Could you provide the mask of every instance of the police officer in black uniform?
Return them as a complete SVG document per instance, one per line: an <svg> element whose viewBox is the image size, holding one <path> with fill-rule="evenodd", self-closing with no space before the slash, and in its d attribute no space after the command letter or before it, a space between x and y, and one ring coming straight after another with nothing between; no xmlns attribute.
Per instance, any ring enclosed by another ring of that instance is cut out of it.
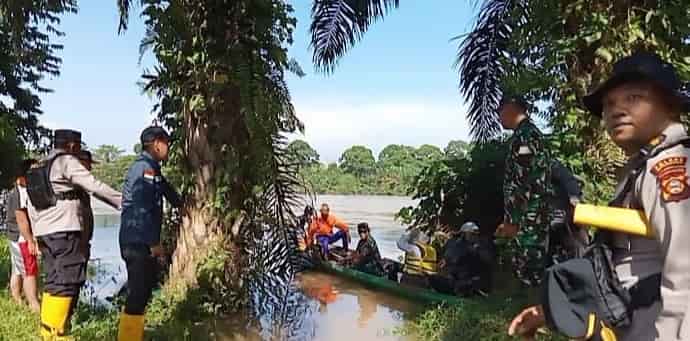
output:
<svg viewBox="0 0 690 341"><path fill-rule="evenodd" d="M119 240L122 257L126 263L128 276L128 293L124 311L121 315L118 340L134 341L143 340L144 320L144 312L158 278L159 266L158 260L164 253L160 243L160 235L163 212L162 200L164 196L173 207L182 207L182 201L177 193L168 183L161 173L160 162L168 159L170 137L162 127L151 126L145 129L141 134L142 152L129 169L123 187L123 199Z"/></svg>

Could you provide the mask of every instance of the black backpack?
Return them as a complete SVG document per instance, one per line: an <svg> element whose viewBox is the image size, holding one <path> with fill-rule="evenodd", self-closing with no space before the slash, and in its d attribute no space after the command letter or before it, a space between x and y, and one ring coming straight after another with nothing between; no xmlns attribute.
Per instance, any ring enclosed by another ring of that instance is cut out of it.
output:
<svg viewBox="0 0 690 341"><path fill-rule="evenodd" d="M551 182L555 190L555 196L552 200L554 211L554 221L551 223L553 228L551 232L550 241L556 242L564 246L573 257L581 257L584 253L584 251L589 242L586 230L573 222L574 210L577 203L582 201L583 193L580 181L568 168L556 159L551 166Z"/></svg>
<svg viewBox="0 0 690 341"><path fill-rule="evenodd" d="M55 159L64 155L69 155L66 153L57 153L44 159L29 169L26 175L27 181L27 192L32 205L38 210L44 210L56 205L58 198L55 193L52 185L50 181L50 173L52 165Z"/></svg>

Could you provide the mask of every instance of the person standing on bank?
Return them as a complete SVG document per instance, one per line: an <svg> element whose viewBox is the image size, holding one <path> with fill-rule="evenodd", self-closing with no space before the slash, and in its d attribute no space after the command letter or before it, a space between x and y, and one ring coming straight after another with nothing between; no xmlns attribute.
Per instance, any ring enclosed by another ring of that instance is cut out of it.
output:
<svg viewBox="0 0 690 341"><path fill-rule="evenodd" d="M126 264L128 277L127 296L124 310L120 318L118 340L123 341L138 341L143 340L145 308L150 299L158 277L159 269L159 259L164 257L164 251L160 243L160 237L163 214L162 198L165 197L173 207L182 207L182 201L179 196L162 175L160 162L168 159L170 137L162 127L152 126L143 130L140 138L143 149L141 153L129 169L123 187L123 205L119 235L121 255Z"/></svg>
<svg viewBox="0 0 690 341"><path fill-rule="evenodd" d="M551 179L551 171L552 159L541 132L527 115L528 106L524 98L506 96L501 100L498 109L502 126L506 129L513 130L508 153L505 164L504 191L504 222L497 228L496 237L514 238L511 246L513 270L517 278L528 287L536 287L541 283L544 272L549 262L547 258L546 239L552 219L552 209L549 201L554 195Z"/></svg>
<svg viewBox="0 0 690 341"><path fill-rule="evenodd" d="M641 341L664 340L690 340L690 233L690 185L688 178L690 151L690 139L680 119L682 113L690 113L690 98L680 90L680 81L673 66L652 53L638 52L617 62L614 66L612 76L592 94L585 98L585 106L594 115L602 117L612 140L626 152L630 159L624 169L626 174L619 184L612 205L640 210L646 219L654 236L643 237L621 232L606 232L606 243L611 249L611 260L616 270L613 274L628 293L632 314L629 325L612 329L616 337L601 338L605 340ZM535 330L544 325L547 318L551 321L564 320L558 314L566 314L563 325L572 330L572 320L578 320L566 312L580 310L575 306L557 309L553 302L545 301L540 305L526 309L514 319L509 329L509 335L519 334L526 338L533 336ZM582 302L582 296L570 302ZM596 292L588 297L601 297ZM602 302L596 301L594 306L602 306ZM599 288L596 284L588 288ZM545 311L551 311L546 317Z"/></svg>
<svg viewBox="0 0 690 341"><path fill-rule="evenodd" d="M77 302L80 289L86 279L87 255L83 253L86 238L80 217L80 208L79 191L87 191L119 210L121 202L121 194L98 180L82 165L77 157L81 149L81 133L73 130L54 130L54 149L27 172L27 190L31 203L29 210L33 226L33 233L37 238L43 261L43 269L45 276L41 310L41 335L44 340L69 340L69 321Z"/></svg>
<svg viewBox="0 0 690 341"><path fill-rule="evenodd" d="M8 214L6 223L11 261L10 293L17 304L22 304L22 292L31 310L37 313L41 311L37 293L37 285L38 265L37 260L38 248L31 229L31 224L28 214L29 199L26 189L26 173L37 160L29 159L23 161L20 172L15 181L15 188L9 192L7 207Z"/></svg>

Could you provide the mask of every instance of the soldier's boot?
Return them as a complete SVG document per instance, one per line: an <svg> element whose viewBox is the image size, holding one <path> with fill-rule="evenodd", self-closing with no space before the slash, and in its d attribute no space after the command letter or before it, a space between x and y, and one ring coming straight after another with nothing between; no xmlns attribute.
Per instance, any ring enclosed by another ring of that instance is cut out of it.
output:
<svg viewBox="0 0 690 341"><path fill-rule="evenodd" d="M65 341L74 340L70 336L66 335L66 329L67 321L69 318L73 297L67 297L55 296L46 292L43 294L41 308L41 336L44 341Z"/></svg>
<svg viewBox="0 0 690 341"><path fill-rule="evenodd" d="M127 314L123 312L120 316L119 328L118 335L118 341L143 341L144 329L144 315L133 315Z"/></svg>

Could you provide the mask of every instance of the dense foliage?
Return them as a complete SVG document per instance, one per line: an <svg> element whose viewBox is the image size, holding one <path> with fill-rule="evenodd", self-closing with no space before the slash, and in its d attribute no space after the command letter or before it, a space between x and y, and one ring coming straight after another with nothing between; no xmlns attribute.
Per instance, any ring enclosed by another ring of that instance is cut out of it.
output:
<svg viewBox="0 0 690 341"><path fill-rule="evenodd" d="M650 2L646 1L620 2L585 0L563 2L486 0L483 5L476 27L463 41L458 56L462 90L470 102L469 117L475 128L475 136L481 139L486 137L498 127L495 109L500 92L522 93L532 100L545 104L533 107L533 111L545 119L553 133L552 143L560 159L586 180L585 192L588 200L594 202L605 202L611 193L616 170L624 159L622 152L609 141L598 121L586 113L581 105L583 96L599 84L608 74L614 61L637 50L650 50L658 53L677 67L683 79L690 80L690 11L683 1Z"/></svg>
<svg viewBox="0 0 690 341"><path fill-rule="evenodd" d="M125 155L116 158L109 162L102 162L94 165L93 168L92 173L98 180L102 181L118 191L122 190L125 177L129 168L135 160L137 156L133 155Z"/></svg>
<svg viewBox="0 0 690 341"><path fill-rule="evenodd" d="M450 155L432 162L415 178L413 198L419 200L419 204L415 207L406 207L400 210L397 217L405 223L429 231L433 231L444 226L459 226L467 221L473 221L481 227L483 233L490 235L502 220L503 212L503 197L502 193L504 162L508 146L503 138L474 146L464 157L457 157Z"/></svg>
<svg viewBox="0 0 690 341"><path fill-rule="evenodd" d="M295 140L288 146L288 150L296 154L293 158L300 165L300 172L305 180L311 184L314 191L318 193L351 194L409 195L416 177L426 168L444 158L453 159L466 154L469 149L469 145L461 141L451 141L445 149L445 153L437 147L430 145L423 145L418 148L401 145L388 145L379 153L378 158L374 157L372 150L364 146L353 146L344 151L340 157L338 163L322 164L318 162L318 153L304 141Z"/></svg>
<svg viewBox="0 0 690 341"><path fill-rule="evenodd" d="M23 145L18 141L15 130L13 128L7 121L0 117L0 155L3 155L0 159L0 190L3 189L9 188L13 182L14 176L17 170L17 165L21 164L23 152Z"/></svg>
<svg viewBox="0 0 690 341"><path fill-rule="evenodd" d="M606 78L614 61L637 50L651 50L674 64L684 80L690 80L690 11L685 1L606 1L602 0L550 1L520 0L483 0L475 26L468 34L456 37L460 43L455 64L459 72L459 89L470 105L467 115L475 140L480 143L488 141L501 132L496 110L500 97L505 94L521 94L535 104L530 110L534 116L542 118L551 132L550 140L554 155L584 180L585 201L605 204L612 193L616 173L626 157L607 137L599 121L586 113L582 105L582 98ZM398 1L371 0L358 2L343 0L321 2L313 7L312 40L315 64L325 71L332 71L339 60L369 27L372 22L388 14L390 10L398 6ZM447 164L427 169L416 183L418 196L432 198L431 193L452 192L454 185L445 181ZM408 219L428 223L433 200L422 200L420 207L405 212Z"/></svg>
<svg viewBox="0 0 690 341"><path fill-rule="evenodd" d="M39 94L51 91L40 84L46 75L58 76L61 60L56 54L63 46L54 42L55 38L64 34L56 28L60 21L60 16L69 13L75 13L77 9L75 0L61 0L57 1L0 1L0 132L2 140L2 172L0 172L0 183L5 184L9 181L7 167L11 166L12 158L18 158L16 145L20 150L27 146L40 147L43 137L49 136L50 131L39 124L38 117L41 113ZM11 134L8 129L15 130Z"/></svg>

